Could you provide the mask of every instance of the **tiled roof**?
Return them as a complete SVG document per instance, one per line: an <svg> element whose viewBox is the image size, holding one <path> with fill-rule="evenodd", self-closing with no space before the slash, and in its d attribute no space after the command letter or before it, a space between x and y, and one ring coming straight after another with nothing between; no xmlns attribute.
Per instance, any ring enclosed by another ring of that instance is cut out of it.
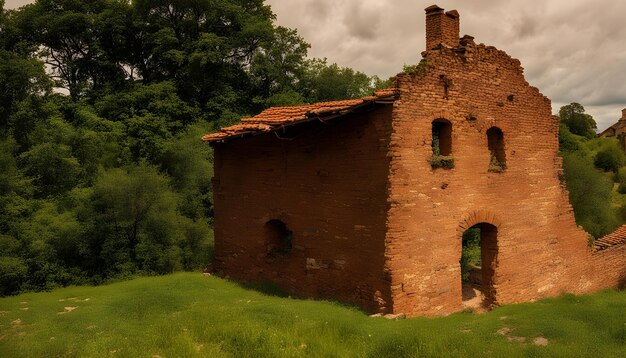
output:
<svg viewBox="0 0 626 358"><path fill-rule="evenodd" d="M601 137L609 133L610 130L612 130L614 131L618 129L619 122L618 122L609 127L599 134L597 135Z"/></svg>
<svg viewBox="0 0 626 358"><path fill-rule="evenodd" d="M359 107L366 104L378 101L384 101L395 100L398 94L398 90L394 88L377 91L372 95L358 99L316 103L311 105L284 107L273 107L265 110L256 116L242 119L240 124L220 129L220 131L203 136L202 140L209 142L215 142L240 137L247 135L264 133L279 129L285 126L308 121L314 119L346 114Z"/></svg>
<svg viewBox="0 0 626 358"><path fill-rule="evenodd" d="M626 244L626 225L623 225L613 232L599 239L594 241L594 250L597 251L603 250L617 245Z"/></svg>

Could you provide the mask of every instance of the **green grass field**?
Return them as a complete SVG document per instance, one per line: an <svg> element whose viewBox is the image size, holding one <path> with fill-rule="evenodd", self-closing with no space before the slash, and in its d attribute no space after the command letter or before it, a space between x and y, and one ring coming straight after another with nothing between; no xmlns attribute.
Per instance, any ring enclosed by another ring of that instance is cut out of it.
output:
<svg viewBox="0 0 626 358"><path fill-rule="evenodd" d="M390 357L413 356L438 357L526 357L543 356L566 357L625 357L626 292L607 291L593 295L580 297L570 295L532 303L500 307L486 314L463 313L441 318L417 318L394 321L381 318L371 318L358 310L333 303L272 297L221 279L189 273L181 273L163 277L142 278L100 287L75 287L0 299L0 357L89 357L100 356L123 357L185 357L202 356L263 357L286 356L343 357ZM547 346L533 344L536 337L546 338Z"/></svg>

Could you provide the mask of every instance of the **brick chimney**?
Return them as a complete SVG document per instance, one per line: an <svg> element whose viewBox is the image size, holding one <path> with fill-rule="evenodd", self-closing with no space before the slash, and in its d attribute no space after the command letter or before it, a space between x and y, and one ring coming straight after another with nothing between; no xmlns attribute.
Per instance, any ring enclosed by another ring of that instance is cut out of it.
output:
<svg viewBox="0 0 626 358"><path fill-rule="evenodd" d="M625 107L622 111L622 118L620 118L624 121L626 121L626 109Z"/></svg>
<svg viewBox="0 0 626 358"><path fill-rule="evenodd" d="M426 15L426 50L430 50L441 44L443 44L449 47L455 47L459 46L460 25L460 14L455 10L453 10L446 12L435 4L425 9Z"/></svg>

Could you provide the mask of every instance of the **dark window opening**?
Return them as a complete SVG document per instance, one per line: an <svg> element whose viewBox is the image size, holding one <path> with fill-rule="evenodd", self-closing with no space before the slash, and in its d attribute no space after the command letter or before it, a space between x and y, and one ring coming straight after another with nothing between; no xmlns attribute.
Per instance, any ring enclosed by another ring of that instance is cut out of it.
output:
<svg viewBox="0 0 626 358"><path fill-rule="evenodd" d="M432 154L431 165L434 169L440 167L449 169L454 167L454 160L452 156L452 124L448 121L444 119L438 119L432 122Z"/></svg>
<svg viewBox="0 0 626 358"><path fill-rule="evenodd" d="M497 228L490 224L482 223L474 226L464 232L462 238L462 251L460 263L463 294L463 304L468 307L475 308L490 308L495 302L495 288L494 284L497 261Z"/></svg>
<svg viewBox="0 0 626 358"><path fill-rule="evenodd" d="M293 233L289 230L284 222L275 219L268 221L265 225L265 238L266 250L268 257L273 257L281 255L286 255L290 253L292 249L292 241Z"/></svg>
<svg viewBox="0 0 626 358"><path fill-rule="evenodd" d="M490 172L503 172L506 168L506 157L504 140L504 136L502 130L496 127L491 127L487 132L488 148L491 154L490 158L489 169Z"/></svg>

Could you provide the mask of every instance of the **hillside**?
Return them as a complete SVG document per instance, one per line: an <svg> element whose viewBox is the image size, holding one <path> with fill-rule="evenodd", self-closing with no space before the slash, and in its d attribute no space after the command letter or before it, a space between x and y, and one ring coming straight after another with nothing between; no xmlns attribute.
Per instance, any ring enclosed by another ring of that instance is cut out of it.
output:
<svg viewBox="0 0 626 358"><path fill-rule="evenodd" d="M268 356L486 356L511 357L522 356L621 357L624 353L626 292L607 291L589 296L577 297L569 295L533 303L501 307L482 315L465 313L437 319L421 318L394 321L381 318L371 318L356 309L329 302L318 302L268 296L221 279L190 273L181 273L168 276L145 278L98 287L70 287L46 293L32 293L0 299L0 357L61 356L83 357L104 356L136 357L215 356L259 357Z"/></svg>

